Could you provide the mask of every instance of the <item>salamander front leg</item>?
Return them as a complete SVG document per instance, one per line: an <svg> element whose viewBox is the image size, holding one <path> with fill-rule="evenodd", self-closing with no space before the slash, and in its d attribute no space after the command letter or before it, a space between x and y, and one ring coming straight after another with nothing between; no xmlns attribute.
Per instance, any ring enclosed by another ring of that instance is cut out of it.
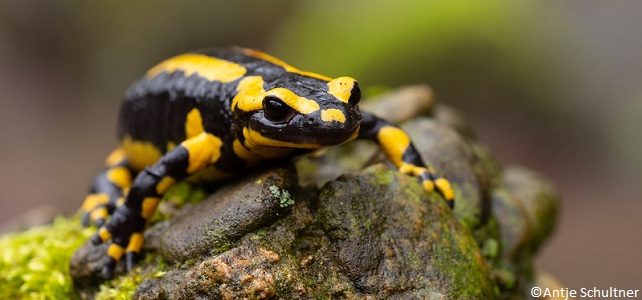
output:
<svg viewBox="0 0 642 300"><path fill-rule="evenodd" d="M111 277L118 261L125 253L128 271L132 268L144 243L143 234L164 193L175 183L201 170L206 166L217 161L220 156L221 141L216 137L204 132L185 141L171 151L165 154L158 162L142 171L137 175L127 196L125 203L117 208L112 217L91 239L93 244L99 244L111 239L112 242L108 248L107 255L102 271L103 276L107 278Z"/></svg>
<svg viewBox="0 0 642 300"><path fill-rule="evenodd" d="M409 136L401 129L380 118L368 113L364 113L364 117L361 122L359 137L361 139L373 140L379 144L382 150L391 162L398 168L400 172L418 177L422 182L424 189L429 192L436 190L446 201L450 208L454 208L454 191L450 182L446 179L437 175L434 169L426 167L418 152L411 142Z"/></svg>

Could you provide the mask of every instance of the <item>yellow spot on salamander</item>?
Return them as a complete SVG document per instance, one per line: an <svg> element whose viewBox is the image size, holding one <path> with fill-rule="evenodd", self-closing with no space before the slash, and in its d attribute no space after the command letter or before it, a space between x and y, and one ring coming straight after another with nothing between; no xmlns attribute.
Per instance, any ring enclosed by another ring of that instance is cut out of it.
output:
<svg viewBox="0 0 642 300"><path fill-rule="evenodd" d="M92 210L96 207L100 205L105 204L109 202L109 195L104 193L100 193L102 194L89 194L85 199L82 206L82 210L86 212L88 212Z"/></svg>
<svg viewBox="0 0 642 300"><path fill-rule="evenodd" d="M210 165L199 171L195 174L189 177L187 180L189 182L195 183L212 182L224 180L234 177L235 174L222 171L218 169L212 165Z"/></svg>
<svg viewBox="0 0 642 300"><path fill-rule="evenodd" d="M256 155L243 146L241 142L237 139L235 139L233 143L233 150L235 154L246 162L248 167L257 166L262 159L260 156Z"/></svg>
<svg viewBox="0 0 642 300"><path fill-rule="evenodd" d="M288 89L284 88L275 88L267 92L267 95L278 97L281 100L287 105L302 114L309 114L316 111L320 109L319 105L316 101L301 97L297 95L292 91Z"/></svg>
<svg viewBox="0 0 642 300"><path fill-rule="evenodd" d="M447 179L443 178L437 178L439 179L435 180L435 184L438 189L441 193L443 193L444 198L449 201L454 199L454 191L450 183Z"/></svg>
<svg viewBox="0 0 642 300"><path fill-rule="evenodd" d="M320 109L320 108L317 102L297 95L289 89L283 88L275 88L266 92L263 88L263 79L259 76L249 76L240 81L237 87L237 95L233 98L231 106L232 110L236 109L236 105L240 109L246 112L250 112L263 109L263 100L267 95L276 97L283 101L285 104L302 114L308 114Z"/></svg>
<svg viewBox="0 0 642 300"><path fill-rule="evenodd" d="M410 174L414 176L419 176L428 169L426 169L426 168L413 165L408 163L402 162L400 166L398 168L400 172L406 174Z"/></svg>
<svg viewBox="0 0 642 300"><path fill-rule="evenodd" d="M202 169L209 164L216 162L219 158L221 154L220 150L222 143L221 139L211 134L204 132L180 144L187 149L189 153L189 161L187 171L189 174L193 174Z"/></svg>
<svg viewBox="0 0 642 300"><path fill-rule="evenodd" d="M124 248L116 244L111 244L108 249L107 251L107 255L117 261L121 258L124 252Z"/></svg>
<svg viewBox="0 0 642 300"><path fill-rule="evenodd" d="M144 238L142 233L135 233L130 236L130 239L126 252L132 252L139 253L142 247L144 242Z"/></svg>
<svg viewBox="0 0 642 300"><path fill-rule="evenodd" d="M187 115L186 119L185 128L186 138L192 138L205 131L204 130L202 117L200 112L197 108L193 108Z"/></svg>
<svg viewBox="0 0 642 300"><path fill-rule="evenodd" d="M296 149L318 149L327 147L327 145L322 145L307 143L297 143L275 140L264 136L260 133L249 128L243 128L243 135L245 139L245 146L255 155L259 156L264 159L276 159L285 157L291 154ZM344 141L336 144L336 145L344 143L354 140L358 137L358 130Z"/></svg>
<svg viewBox="0 0 642 300"><path fill-rule="evenodd" d="M141 215L145 220L149 220L155 211L161 199L160 198L152 197L148 197L143 200L141 207Z"/></svg>
<svg viewBox="0 0 642 300"><path fill-rule="evenodd" d="M122 188L126 188L131 186L132 178L130 171L125 167L121 166L122 167L116 167L108 170L106 174L109 181L122 189Z"/></svg>
<svg viewBox="0 0 642 300"><path fill-rule="evenodd" d="M160 150L154 146L151 142L147 142L134 140L129 136L125 136L121 143L121 146L125 151L129 161L130 166L136 171L140 171L149 166L153 164L160 159L162 154Z"/></svg>
<svg viewBox="0 0 642 300"><path fill-rule="evenodd" d="M223 83L231 82L243 76L246 72L245 67L235 63L201 54L184 54L169 59L162 62L151 69L146 74L148 78L154 77L163 72L172 73L178 71L184 71L185 77L189 77L195 74L210 81L219 81Z"/></svg>
<svg viewBox="0 0 642 300"><path fill-rule="evenodd" d="M232 103L231 110L235 110L237 103L240 110L248 112L256 111L262 109L262 102L265 95L265 91L263 88L263 81L262 77L258 76L250 76L245 78L240 81L237 87L237 95L233 98Z"/></svg>
<svg viewBox="0 0 642 300"><path fill-rule="evenodd" d="M105 219L107 217L108 213L108 212L107 208L103 207L101 207L94 210L90 213L90 218L93 222L94 221L101 219Z"/></svg>
<svg viewBox="0 0 642 300"><path fill-rule="evenodd" d="M422 185L425 191L431 192L433 191L435 186L433 182L429 180L427 180L423 182Z"/></svg>
<svg viewBox="0 0 642 300"><path fill-rule="evenodd" d="M313 149L325 147L323 146L315 144L299 143L288 142L276 140L260 135L262 134L247 127L243 129L243 134L245 138L246 142L246 146L254 153L263 157L268 157L264 156L265 152L261 152L266 149L261 147L282 147L286 148L309 149ZM256 151L257 149L261 149L261 151ZM269 158L275 158L274 156Z"/></svg>
<svg viewBox="0 0 642 300"><path fill-rule="evenodd" d="M176 147L176 143L172 142L173 141L168 141L166 146L167 152L171 151L172 150Z"/></svg>
<svg viewBox="0 0 642 300"><path fill-rule="evenodd" d="M112 235L105 227L101 227L98 232L98 235L103 242L109 240L112 236Z"/></svg>
<svg viewBox="0 0 642 300"><path fill-rule="evenodd" d="M379 142L381 148L388 158L399 168L402 166L403 160L402 162L403 155L406 150L410 144L410 139L406 133L399 128L391 126L385 126L380 129L377 135L377 139Z"/></svg>
<svg viewBox="0 0 642 300"><path fill-rule="evenodd" d="M335 121L342 123L344 123L346 119L346 118L342 111L338 109L326 109L321 111L321 119L326 122L330 122Z"/></svg>
<svg viewBox="0 0 642 300"><path fill-rule="evenodd" d="M316 150L308 155L313 158L319 158L326 154L328 150L328 148L323 148Z"/></svg>
<svg viewBox="0 0 642 300"><path fill-rule="evenodd" d="M175 184L176 180L170 176L164 176L156 186L156 191L158 195L162 195L166 193L169 188Z"/></svg>
<svg viewBox="0 0 642 300"><path fill-rule="evenodd" d="M343 102L348 103L353 88L356 82L356 80L350 77L339 77L328 82L328 89L329 87L328 93L334 96L338 99Z"/></svg>
<svg viewBox="0 0 642 300"><path fill-rule="evenodd" d="M282 67L288 72L295 73L302 75L319 79L327 81L331 81L331 78L315 73L311 72L301 71L295 68L281 60L265 53L256 50L248 49L242 49L242 52L246 55L260 59Z"/></svg>
<svg viewBox="0 0 642 300"><path fill-rule="evenodd" d="M118 148L111 152L111 154L107 157L106 161L106 165L109 167L114 166L122 162L128 157L126 157L126 153L122 148Z"/></svg>

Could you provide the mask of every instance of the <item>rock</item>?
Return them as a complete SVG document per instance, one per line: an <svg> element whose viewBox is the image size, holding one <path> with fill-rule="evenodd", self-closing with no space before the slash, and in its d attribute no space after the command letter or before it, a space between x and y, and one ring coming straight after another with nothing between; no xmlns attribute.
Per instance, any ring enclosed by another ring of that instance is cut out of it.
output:
<svg viewBox="0 0 642 300"><path fill-rule="evenodd" d="M237 247L213 258L207 259L191 270L185 273L184 277L175 286L169 285L162 291L161 295L167 295L171 298L182 299L207 298L216 299L222 298L227 299L268 299L274 297L277 291L274 275L262 267L278 261L279 255L264 248L255 248ZM141 288L138 292L140 298L147 299L154 299L149 297L150 292L158 294L157 290L145 288Z"/></svg>
<svg viewBox="0 0 642 300"><path fill-rule="evenodd" d="M429 115L432 111L435 104L435 98L433 90L427 85L423 84L406 86L384 93L373 98L366 99L359 104L363 110L384 118L390 122L395 123L401 123L419 115Z"/></svg>
<svg viewBox="0 0 642 300"><path fill-rule="evenodd" d="M478 145L475 141L465 138L455 130L445 125L427 117L420 117L407 122L402 125L426 162L437 170L438 174L443 175L455 184L456 195L455 214L460 221L469 229L477 228L488 219L490 212L490 201L488 194L491 184L498 184L501 171L498 161L482 146ZM380 152L375 144L368 141L357 141L338 147L331 148L321 157L303 157L298 159L296 164L300 184L306 186L310 185L319 187L345 173L356 172L374 163L389 163Z"/></svg>
<svg viewBox="0 0 642 300"><path fill-rule="evenodd" d="M543 291L549 290L552 291L559 291L566 290L566 287L563 285L555 278L551 275L545 272L536 272L534 287L539 287ZM568 300L571 296L567 297L567 293L566 295L561 295L558 297L550 296L552 297L544 296L540 299L547 300Z"/></svg>
<svg viewBox="0 0 642 300"><path fill-rule="evenodd" d="M378 99L389 104L372 103L367 105L386 107L398 99L415 102L427 116L411 119L403 124L423 158L442 175L452 181L456 194L455 210L450 210L439 195L425 193L417 179L392 170L374 143L359 141L331 148L322 156L308 156L296 159L296 167L276 168L264 170L227 185L199 204L183 207L172 219L154 224L146 233L145 251L149 254L130 275L138 285L132 299L474 299L528 299L528 288L538 280L532 263L533 257L554 228L558 200L552 187L538 175L524 169L512 167L504 168L490 152L476 141L469 126L456 110L435 103L428 87L418 86L390 93ZM84 298L93 296L101 279L96 277L105 249L87 244L76 252L70 266L79 294ZM392 117L398 122L412 117L405 112Z"/></svg>
<svg viewBox="0 0 642 300"><path fill-rule="evenodd" d="M428 197L419 184L411 178L378 165L360 174L346 175L327 184L321 191L318 202L308 198L297 198L297 203L290 214L263 231L250 233L241 239L236 247L205 259L188 270L174 270L172 274L140 286L134 298L143 299L159 299L155 295L171 298L190 299L267 299L273 297L288 299L328 298L365 299L431 297L444 298L490 298L493 294L489 273L475 242L465 229L451 216L451 212L439 197Z"/></svg>
<svg viewBox="0 0 642 300"><path fill-rule="evenodd" d="M425 162L437 170L438 174L447 178L453 183L456 192L455 201L455 216L470 230L480 225L486 220L489 213L485 190L486 190L487 174L481 174L475 166L480 159L476 154L470 143L454 130L429 118L421 117L406 123L402 126L409 134L413 143L419 151Z"/></svg>
<svg viewBox="0 0 642 300"><path fill-rule="evenodd" d="M440 103L434 106L432 117L433 117L435 121L453 129L465 138L470 139L474 139L474 133L469 123L465 119L461 113L455 109L445 104Z"/></svg>
<svg viewBox="0 0 642 300"><path fill-rule="evenodd" d="M293 188L296 176L290 170L278 168L272 170L256 173L220 189L198 205L185 207L181 213L169 221L158 223L147 230L145 235L146 241L144 249L147 251L158 252L169 262L184 262L204 255L220 253L233 247L235 242L249 232L266 225L270 221L275 219L288 208L283 207L282 199L274 195L272 187L276 187L280 190L288 190ZM104 280L100 274L108 244L105 243L95 246L87 242L73 254L70 264L70 272L75 284L80 287L94 287ZM123 273L124 269L123 263L119 263L115 274Z"/></svg>
<svg viewBox="0 0 642 300"><path fill-rule="evenodd" d="M462 225L451 217L451 212L442 199L434 194L429 198L414 178L374 166L357 175L346 175L328 184L321 192L318 214L330 241L333 258L343 272L351 281L358 292L371 295L376 299L423 294L442 297L446 299L477 298L487 298L492 296L491 283L488 279L488 271L475 242ZM457 261L457 268L450 263Z"/></svg>
<svg viewBox="0 0 642 300"><path fill-rule="evenodd" d="M84 245L77 250L73 255L70 262L70 274L73 279L75 286L83 288L85 287L90 289L101 283L104 279L101 275L101 271L103 266L108 246L106 243L96 246L87 241ZM123 269L122 264L117 270L118 273L122 273Z"/></svg>
<svg viewBox="0 0 642 300"><path fill-rule="evenodd" d="M520 203L523 208L525 221L530 223L532 230L531 235L527 240L528 251L536 254L536 252L553 231L557 219L559 199L552 185L539 175L531 171L521 167L512 167L505 170L503 178L503 184Z"/></svg>
<svg viewBox="0 0 642 300"><path fill-rule="evenodd" d="M513 167L505 169L502 185L494 190L493 203L493 214L500 224L503 249L503 255L513 259L519 256L521 252L535 253L551 232L556 221L558 199L550 184L534 173L522 168Z"/></svg>
<svg viewBox="0 0 642 300"><path fill-rule="evenodd" d="M342 174L361 171L362 169L371 164L383 161L383 156L380 152L376 144L370 141L358 140L342 145L324 149L321 156L315 155L308 155L297 158L295 164L298 176L300 186L311 186L318 189L328 182L337 178Z"/></svg>
<svg viewBox="0 0 642 300"><path fill-rule="evenodd" d="M520 294L527 298L530 287L536 279L533 270L532 259L543 242L551 233L556 220L558 199L551 185L538 175L521 167L509 167L503 172L501 184L492 190L492 198L493 210L492 214L499 227L500 233L500 254L494 263L495 275L497 283L504 291L508 290L515 294Z"/></svg>
<svg viewBox="0 0 642 300"><path fill-rule="evenodd" d="M184 260L211 253L217 253L229 249L239 239L247 233L264 226L270 221L277 218L284 205L279 195L275 195L275 191L282 190L287 191L293 188L296 176L290 171L283 168L257 174L244 178L240 182L226 186L211 195L206 201L185 210L170 221L169 227L163 229L161 236L160 249L162 255L171 262Z"/></svg>

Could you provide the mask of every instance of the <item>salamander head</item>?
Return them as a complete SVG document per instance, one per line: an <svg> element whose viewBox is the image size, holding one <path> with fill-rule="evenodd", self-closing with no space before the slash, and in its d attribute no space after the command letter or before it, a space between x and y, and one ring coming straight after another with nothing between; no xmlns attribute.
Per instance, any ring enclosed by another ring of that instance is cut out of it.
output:
<svg viewBox="0 0 642 300"><path fill-rule="evenodd" d="M253 144L264 146L313 149L340 144L356 138L359 128L360 121L363 117L357 105L361 96L360 90L355 79L348 77L341 77L330 80L293 73L287 73L271 82L265 83L260 76L250 76L240 82L239 87L239 93L233 100L234 113L238 116L243 115L243 136Z"/></svg>

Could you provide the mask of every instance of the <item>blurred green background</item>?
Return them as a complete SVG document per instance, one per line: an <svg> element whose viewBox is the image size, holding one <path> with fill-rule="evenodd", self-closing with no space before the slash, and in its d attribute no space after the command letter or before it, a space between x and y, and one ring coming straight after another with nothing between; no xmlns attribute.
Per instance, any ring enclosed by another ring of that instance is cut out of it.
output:
<svg viewBox="0 0 642 300"><path fill-rule="evenodd" d="M80 205L91 179L115 144L115 125L120 96L128 86L154 64L167 57L202 47L237 45L262 49L300 68L331 76L349 75L359 79L361 87L394 86L416 83L430 83L440 100L466 113L481 141L490 147L504 163L525 165L554 180L564 201L557 233L536 261L539 268L553 274L570 288L641 288L642 266L642 186L642 30L642 2L585 0L549 1L519 1L501 0L479 1L344 1L340 0L318 1L43 1L0 1L0 222L6 226L52 212L73 213Z"/></svg>

